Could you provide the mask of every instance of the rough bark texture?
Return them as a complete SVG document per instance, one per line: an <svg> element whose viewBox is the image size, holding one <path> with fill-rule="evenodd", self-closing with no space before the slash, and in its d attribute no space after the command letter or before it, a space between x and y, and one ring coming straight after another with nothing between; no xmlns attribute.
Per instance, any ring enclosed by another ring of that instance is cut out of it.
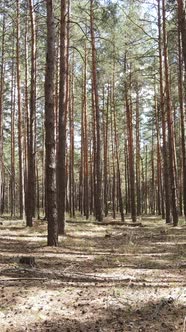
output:
<svg viewBox="0 0 186 332"><path fill-rule="evenodd" d="M47 3L47 50L46 67L45 90L45 122L46 138L45 142L46 154L46 182L47 202L47 206L48 214L47 212L48 224L48 246L58 246L58 230L57 215L56 192L56 166L55 143L55 125L54 102L54 87L55 65L55 26L54 15L53 0L48 0Z"/></svg>
<svg viewBox="0 0 186 332"><path fill-rule="evenodd" d="M98 87L97 78L96 57L96 47L95 42L94 21L94 11L93 7L94 3L94 0L90 0L90 21L91 37L92 59L92 74L93 90L95 106L96 118L96 134L97 138L96 145L96 177L96 193L94 194L94 198L96 194L95 214L96 218L98 221L102 221L103 217L102 212L102 185L101 164L101 150L100 129L100 113L99 106Z"/></svg>
<svg viewBox="0 0 186 332"><path fill-rule="evenodd" d="M167 115L168 135L169 157L170 180L171 184L171 198L172 208L173 222L174 226L177 226L178 222L178 216L177 197L177 193L176 176L175 172L176 158L174 130L173 122L172 109L170 91L170 81L169 72L168 51L167 39L166 22L166 11L165 7L166 5L166 1L162 0L163 24L163 37L164 55L165 77L165 83L166 101Z"/></svg>

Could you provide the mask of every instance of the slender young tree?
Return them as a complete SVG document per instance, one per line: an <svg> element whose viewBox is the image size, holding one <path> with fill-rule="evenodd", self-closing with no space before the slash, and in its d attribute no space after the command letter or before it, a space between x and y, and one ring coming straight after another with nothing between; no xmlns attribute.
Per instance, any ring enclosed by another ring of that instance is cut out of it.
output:
<svg viewBox="0 0 186 332"><path fill-rule="evenodd" d="M71 73L70 78L70 88L69 107L69 124L70 138L69 157L69 207L70 217L75 216L75 206L74 201L75 197L74 174L74 53L73 56L73 60Z"/></svg>
<svg viewBox="0 0 186 332"><path fill-rule="evenodd" d="M0 211L2 212L3 194L3 176L4 172L3 161L3 110L4 90L4 72L5 44L5 14L4 12L3 19L2 35L1 48L1 60L0 79Z"/></svg>
<svg viewBox="0 0 186 332"><path fill-rule="evenodd" d="M18 139L19 159L19 200L20 212L20 216L21 220L23 218L24 210L24 181L23 160L23 133L22 114L22 110L21 89L21 79L20 58L20 2L21 1L17 0L17 37L16 50L17 70L17 93L18 113Z"/></svg>
<svg viewBox="0 0 186 332"><path fill-rule="evenodd" d="M15 65L14 60L15 55L14 54L14 44L13 42L12 53L12 61L11 80L11 169L10 188L10 207L11 217L15 216L15 86L14 69Z"/></svg>
<svg viewBox="0 0 186 332"><path fill-rule="evenodd" d="M25 172L24 176L25 186L25 213L27 216L27 205L28 201L27 197L28 191L28 154L29 134L29 103L28 84L28 21L26 16L25 23L25 33L24 48L25 64L24 62L25 68L25 73L24 92L24 162ZM28 7L28 3L27 6ZM27 9L28 12L28 8Z"/></svg>
<svg viewBox="0 0 186 332"><path fill-rule="evenodd" d="M109 135L108 137L108 132L109 106L109 95L110 97L109 89L110 89L108 84L107 92L107 96L106 109L104 110L103 123L103 127L104 145L104 212L106 218L108 214L108 141Z"/></svg>
<svg viewBox="0 0 186 332"><path fill-rule="evenodd" d="M35 157L36 151L35 151L36 119L36 28L35 13L34 4L33 0L29 0L30 13L31 29L31 76L30 99L30 113L29 126L28 149L28 180L27 189L28 189L26 197L27 197L27 207L26 211L27 213L26 218L27 222L27 226L32 227L33 223L32 219L35 214L35 208L36 186L36 182L35 161Z"/></svg>
<svg viewBox="0 0 186 332"><path fill-rule="evenodd" d="M166 130L166 126L165 105L164 89L163 78L163 66L162 45L162 25L161 4L160 0L158 0L158 37L159 59L159 65L160 81L159 79L160 85L160 106L162 123L162 127L163 149L163 170L164 180L163 193L165 197L165 211L166 223L170 223L171 221L170 208L170 188L169 177L168 160L167 139Z"/></svg>
<svg viewBox="0 0 186 332"><path fill-rule="evenodd" d="M139 96L139 88L137 83L136 92L136 180L137 206L137 215L139 216L141 213L141 163L140 158L141 160L140 151L140 115Z"/></svg>
<svg viewBox="0 0 186 332"><path fill-rule="evenodd" d="M88 157L88 123L87 104L87 48L85 44L85 60L84 73L83 82L84 80L83 89L83 124L84 130L83 128L84 138L84 168L84 214L88 220L89 216L89 190L88 186L89 176Z"/></svg>
<svg viewBox="0 0 186 332"><path fill-rule="evenodd" d="M59 234L65 234L65 204L66 182L66 123L67 110L66 89L66 66L67 64L66 55L67 57L66 48L66 0L61 0L61 17L60 40L60 72L59 95L59 108L58 131L58 136L57 159L57 206L58 222L58 226Z"/></svg>
<svg viewBox="0 0 186 332"><path fill-rule="evenodd" d="M184 58L185 64L185 71L186 69L186 40L185 42L186 34L186 26L185 11L183 1L178 0L178 83L179 101L180 107L181 129L181 140L182 152L183 184L183 198L184 214L186 219L186 156L185 135L185 115L184 102L183 80L183 65L182 67L183 62L182 49L183 51ZM186 82L184 82L185 86Z"/></svg>
<svg viewBox="0 0 186 332"><path fill-rule="evenodd" d="M132 104L130 101L129 92L129 88L127 82L127 78L125 78L125 95L126 115L127 128L128 138L128 142L129 162L129 167L130 187L130 193L131 207L131 211L132 221L136 223L136 206L135 187L135 180L134 161L134 154L133 135L133 121L132 123L133 115ZM124 71L126 76L127 72L127 58L125 55L125 67ZM131 82L131 77L130 80Z"/></svg>
<svg viewBox="0 0 186 332"><path fill-rule="evenodd" d="M186 7L185 0L177 0L178 8L178 20L179 28L181 36L182 44L183 57L185 68L186 71Z"/></svg>

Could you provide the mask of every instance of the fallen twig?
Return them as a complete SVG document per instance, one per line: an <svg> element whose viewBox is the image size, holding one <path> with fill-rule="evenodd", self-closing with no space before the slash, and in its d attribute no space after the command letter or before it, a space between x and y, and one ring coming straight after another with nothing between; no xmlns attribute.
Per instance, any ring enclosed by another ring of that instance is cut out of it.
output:
<svg viewBox="0 0 186 332"><path fill-rule="evenodd" d="M186 315L184 319L183 332L186 332Z"/></svg>
<svg viewBox="0 0 186 332"><path fill-rule="evenodd" d="M9 279L0 279L0 282L13 281L17 281L28 280L32 281L30 280L45 280L49 278L11 278Z"/></svg>

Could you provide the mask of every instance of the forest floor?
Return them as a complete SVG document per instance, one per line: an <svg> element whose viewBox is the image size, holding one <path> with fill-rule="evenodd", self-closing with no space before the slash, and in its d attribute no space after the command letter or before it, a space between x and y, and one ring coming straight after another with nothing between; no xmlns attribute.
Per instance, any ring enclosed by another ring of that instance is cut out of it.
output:
<svg viewBox="0 0 186 332"><path fill-rule="evenodd" d="M101 332L130 332L155 332L186 331L186 224L178 227L167 226L157 218L143 218L141 227L137 227L114 225L96 225L92 223L68 223L66 227L66 237L60 237L60 246L56 248L46 247L46 222L35 222L33 229L28 229L22 221L1 218L0 227L0 331L15 332L21 331L78 332L94 331ZM36 266L27 266L18 262L21 256L34 256L36 262Z"/></svg>

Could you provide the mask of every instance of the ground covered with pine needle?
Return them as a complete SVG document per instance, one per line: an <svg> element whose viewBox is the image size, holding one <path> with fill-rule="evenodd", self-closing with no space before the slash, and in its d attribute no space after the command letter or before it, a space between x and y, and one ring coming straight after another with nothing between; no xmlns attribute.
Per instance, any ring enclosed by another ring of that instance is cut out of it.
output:
<svg viewBox="0 0 186 332"><path fill-rule="evenodd" d="M119 331L128 332L156 332L186 331L186 227L183 223L180 227L165 226L163 221L156 218L142 218L142 225L131 227L130 222L126 225L101 224L87 223L75 221L67 224L65 237L60 237L60 246L56 248L46 247L47 222L35 222L34 227L30 229L26 228L24 222L16 220L1 219L0 232L0 331L19 332L23 331L76 332L84 331L111 332ZM35 261L28 265L21 262L20 257L34 257Z"/></svg>

